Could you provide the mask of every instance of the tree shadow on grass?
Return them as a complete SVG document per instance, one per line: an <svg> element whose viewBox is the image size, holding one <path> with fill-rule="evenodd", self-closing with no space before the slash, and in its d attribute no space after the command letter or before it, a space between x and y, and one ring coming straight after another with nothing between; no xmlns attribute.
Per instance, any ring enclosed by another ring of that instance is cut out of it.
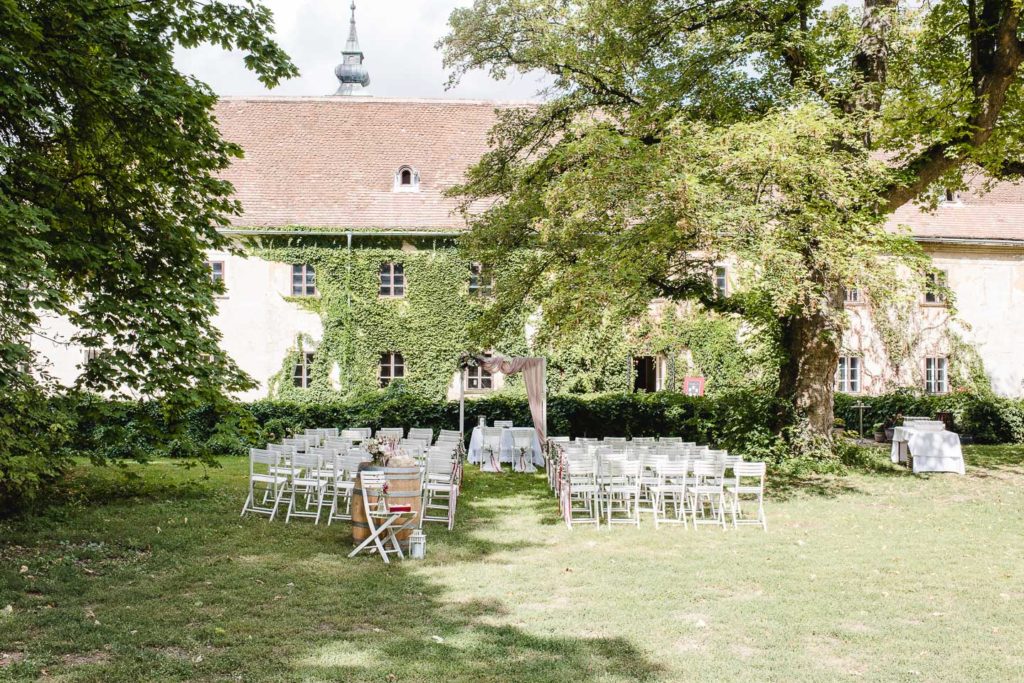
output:
<svg viewBox="0 0 1024 683"><path fill-rule="evenodd" d="M625 638L591 637L587 634L561 635L539 635L515 626L494 623L507 615L503 605L496 601L443 601L443 590L404 565L389 572L389 580L401 588L400 592L383 586L366 595L361 610L329 617L333 633L310 644L308 648L289 662L295 675L305 680L386 681L530 681L580 681L603 680L644 681L655 679L662 669ZM370 588L360 578L352 576L348 586L360 591Z"/></svg>
<svg viewBox="0 0 1024 683"><path fill-rule="evenodd" d="M976 478L1001 477L1005 474L1024 475L1024 446L1006 445L1004 446L971 446L964 449L964 453L968 475Z"/></svg>

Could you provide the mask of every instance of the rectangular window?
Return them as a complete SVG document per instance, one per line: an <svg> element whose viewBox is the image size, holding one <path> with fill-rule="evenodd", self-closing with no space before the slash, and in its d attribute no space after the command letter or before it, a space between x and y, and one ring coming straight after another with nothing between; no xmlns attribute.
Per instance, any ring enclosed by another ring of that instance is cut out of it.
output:
<svg viewBox="0 0 1024 683"><path fill-rule="evenodd" d="M845 393L859 393L861 389L861 361L860 357L852 356L840 356L836 376L836 390Z"/></svg>
<svg viewBox="0 0 1024 683"><path fill-rule="evenodd" d="M405 285L404 268L403 264L393 263L383 263L380 267L380 272L379 276L380 280L379 295L383 297L400 297L404 296Z"/></svg>
<svg viewBox="0 0 1024 683"><path fill-rule="evenodd" d="M292 267L292 296L315 296L317 292L315 270L313 266L308 264L294 264Z"/></svg>
<svg viewBox="0 0 1024 683"><path fill-rule="evenodd" d="M856 287L844 288L844 299L846 304L858 304L862 302L860 289Z"/></svg>
<svg viewBox="0 0 1024 683"><path fill-rule="evenodd" d="M727 271L724 266L715 267L714 276L714 283L716 292L719 297L724 297L728 294Z"/></svg>
<svg viewBox="0 0 1024 683"><path fill-rule="evenodd" d="M310 387L311 371L314 360L314 353L310 352L306 352L301 354L294 367L293 374L293 382L295 387L306 388Z"/></svg>
<svg viewBox="0 0 1024 683"><path fill-rule="evenodd" d="M925 387L926 393L933 394L943 394L948 392L947 359L944 357L930 357L925 359Z"/></svg>
<svg viewBox="0 0 1024 683"><path fill-rule="evenodd" d="M469 293L472 295L483 296L490 296L493 292L493 277L485 271L484 265L477 263L470 265Z"/></svg>
<svg viewBox="0 0 1024 683"><path fill-rule="evenodd" d="M943 291L947 282L947 275L945 271L938 271L940 272L928 274L926 278L926 286L924 300L926 304L945 304L945 295Z"/></svg>
<svg viewBox="0 0 1024 683"><path fill-rule="evenodd" d="M634 373L634 392L641 393L648 393L657 391L658 387L657 378L657 358L650 356L641 356L633 359Z"/></svg>
<svg viewBox="0 0 1024 683"><path fill-rule="evenodd" d="M83 361L85 365L87 365L97 359L101 353L102 349L98 348L93 348L83 348Z"/></svg>
<svg viewBox="0 0 1024 683"><path fill-rule="evenodd" d="M493 389L493 378L490 372L479 366L467 368L466 372L465 389L468 391L488 391Z"/></svg>
<svg viewBox="0 0 1024 683"><path fill-rule="evenodd" d="M405 374L405 366L404 359L401 353L396 353L391 352L381 354L379 373L379 386L382 388L387 387L393 380L403 378Z"/></svg>
<svg viewBox="0 0 1024 683"><path fill-rule="evenodd" d="M212 282L216 285L218 284L223 285L225 284L225 263L222 261L207 261L206 265L209 270L209 274Z"/></svg>

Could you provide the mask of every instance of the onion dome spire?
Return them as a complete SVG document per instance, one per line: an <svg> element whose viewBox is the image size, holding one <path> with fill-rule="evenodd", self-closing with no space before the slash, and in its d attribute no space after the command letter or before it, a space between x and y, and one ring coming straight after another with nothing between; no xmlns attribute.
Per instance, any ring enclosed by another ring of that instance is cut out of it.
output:
<svg viewBox="0 0 1024 683"><path fill-rule="evenodd" d="M364 54L359 45L355 15L356 4L354 0L352 0L350 7L351 13L349 34L342 54L343 60L335 69L335 73L340 85L335 95L351 95L364 88L368 87L370 79L367 69L363 64Z"/></svg>

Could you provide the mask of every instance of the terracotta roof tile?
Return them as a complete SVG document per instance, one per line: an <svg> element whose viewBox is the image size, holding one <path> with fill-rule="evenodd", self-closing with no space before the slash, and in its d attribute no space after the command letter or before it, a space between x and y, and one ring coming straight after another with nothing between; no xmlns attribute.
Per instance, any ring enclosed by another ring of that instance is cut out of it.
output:
<svg viewBox="0 0 1024 683"><path fill-rule="evenodd" d="M466 226L454 212L456 201L443 196L443 191L462 180L467 169L488 149L488 134L495 121L495 109L529 103L341 97L311 98L260 97L222 99L215 112L224 136L244 148L246 158L236 161L224 175L233 183L245 213L234 221L236 227L275 227L302 226L313 228L458 231ZM1024 240L1024 184L999 183L989 194L978 193L978 183L957 202L941 204L935 212L922 212L916 205L903 206L889 221L890 226L907 225L917 237L934 238ZM394 192L394 175L402 165L409 165L420 173L420 193Z"/></svg>
<svg viewBox="0 0 1024 683"><path fill-rule="evenodd" d="M465 171L487 151L488 134L496 119L495 109L513 104L477 101L384 99L357 97L299 98L224 98L214 111L225 138L242 146L246 158L235 161L223 176L233 183L245 213L234 221L236 227L281 227L295 225L319 228L462 230L466 224L453 212L457 201L442 196L443 191L463 180ZM394 192L394 176L402 165L412 166L420 175L420 192Z"/></svg>
<svg viewBox="0 0 1024 683"><path fill-rule="evenodd" d="M999 182L987 192L981 191L981 181L974 181L967 191L961 193L957 201L941 203L934 211L922 211L919 206L908 204L897 210L889 220L889 227L908 226L916 237L938 239L1012 240L1024 242L1024 183Z"/></svg>

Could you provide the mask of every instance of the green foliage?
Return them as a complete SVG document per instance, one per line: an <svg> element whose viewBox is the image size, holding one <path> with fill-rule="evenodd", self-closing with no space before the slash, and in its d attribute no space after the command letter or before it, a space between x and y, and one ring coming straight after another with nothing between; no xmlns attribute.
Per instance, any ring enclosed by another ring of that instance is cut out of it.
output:
<svg viewBox="0 0 1024 683"><path fill-rule="evenodd" d="M968 3L944 0L906 11L894 0L866 3L860 10L843 3L730 0L706 3L533 0L477 0L451 13L451 33L440 42L453 81L476 69L500 79L511 71L547 73L551 80L543 106L505 113L494 134L495 145L455 191L463 197L472 229L465 243L476 259L494 261L513 244L537 247L532 259L505 288L491 315L496 320L527 298L543 308L543 324L567 334L593 326L613 311L635 319L655 297L698 300L708 309L743 313L756 335L775 335L782 352L778 389L817 436L827 438L832 425L831 387L844 325L842 287L864 286L881 305L900 284L898 265L922 278L927 260L909 237L883 228L889 214L939 183L959 186L964 168L977 163L994 176L1024 173L1024 140L1010 123L1021 118L1021 5L1015 0ZM733 296L717 297L710 283L712 268L725 257L737 260L741 286ZM486 197L486 211L472 210Z"/></svg>
<svg viewBox="0 0 1024 683"><path fill-rule="evenodd" d="M75 331L54 341L100 350L99 356L85 367L78 386L122 396L163 397L165 410L182 412L218 400L222 393L249 388L252 382L219 347L220 335L211 323L217 290L204 263L206 249L229 246L218 230L240 211L231 186L219 175L242 150L222 139L211 113L217 97L208 88L175 68L174 51L209 43L243 52L245 63L269 87L298 72L272 39L271 13L254 2L167 0L124 2L120 0L69 0L58 2L0 2L0 343L0 394L15 413L5 414L12 437L0 439L0 461L21 463L17 471L48 473L55 458L47 420L40 415L32 388L23 391L26 364L37 362L27 343L45 318L65 317ZM26 496L49 475L25 478L6 470L0 488ZM33 374L45 392L50 383L43 367Z"/></svg>
<svg viewBox="0 0 1024 683"><path fill-rule="evenodd" d="M404 385L410 393L435 398L444 397L455 373L457 357L472 346L469 330L487 301L468 292L470 261L461 256L449 241L411 240L419 249L410 251L384 237L366 240L351 252L332 241L297 237L262 241L262 247L254 250L255 255L271 261L312 264L316 270L319 299L298 299L309 309L318 312L323 322L324 335L317 347L309 389L296 388L292 381L292 370L301 350L311 350L311 339L300 338L283 362L281 372L272 380L272 396L289 400L319 401L357 395L374 390L378 385L378 365L382 353L402 352L405 363ZM526 350L523 313L506 321L495 334L494 352L521 356ZM379 297L379 267L388 262L403 264L406 285L404 298Z"/></svg>
<svg viewBox="0 0 1024 683"><path fill-rule="evenodd" d="M647 317L639 326L614 313L570 335L539 335L528 349L525 334L528 307L522 304L494 329L478 330L490 300L468 294L469 260L448 241L412 240L419 250L389 246L386 238L373 238L349 252L335 241L296 237L263 239L253 253L260 258L287 263L310 263L316 268L319 297L285 297L289 301L321 316L325 336L317 346L309 389L294 387L292 371L302 352L315 349L310 337L299 336L271 383L271 395L280 400L321 401L361 395L377 388L377 369L381 352L402 351L407 366L403 386L411 393L430 398L444 398L452 379L460 352L479 347L477 333L493 341L487 347L505 355L542 354L548 358L549 392L581 394L633 390L633 371L628 362L631 356L662 354L672 357L680 371L707 376L709 393L761 385L772 379L770 347L761 340L745 342L739 319L696 313L680 317L670 305L658 320ZM399 299L379 297L379 265L388 262L402 263L406 279L406 297ZM522 250L505 256L504 269L492 270L500 286L504 276L531 258ZM505 380L513 391L522 384L515 375Z"/></svg>
<svg viewBox="0 0 1024 683"><path fill-rule="evenodd" d="M30 503L48 486L54 483L63 473L71 461L65 448L73 422L71 416L50 400L35 386L23 386L15 390L0 392L0 514Z"/></svg>
<svg viewBox="0 0 1024 683"><path fill-rule="evenodd" d="M878 423L887 427L895 425L896 416L919 416L932 417L941 412L950 412L953 416L955 430L974 438L976 442L985 444L1024 443L1024 400L997 397L990 391L979 393L959 391L941 395L930 395L911 390L900 390L895 392L879 396L859 396L844 394L836 394L836 415L843 419L848 429L858 430L860 423L860 410L853 407L859 403L864 403L864 428L866 432L873 430Z"/></svg>

